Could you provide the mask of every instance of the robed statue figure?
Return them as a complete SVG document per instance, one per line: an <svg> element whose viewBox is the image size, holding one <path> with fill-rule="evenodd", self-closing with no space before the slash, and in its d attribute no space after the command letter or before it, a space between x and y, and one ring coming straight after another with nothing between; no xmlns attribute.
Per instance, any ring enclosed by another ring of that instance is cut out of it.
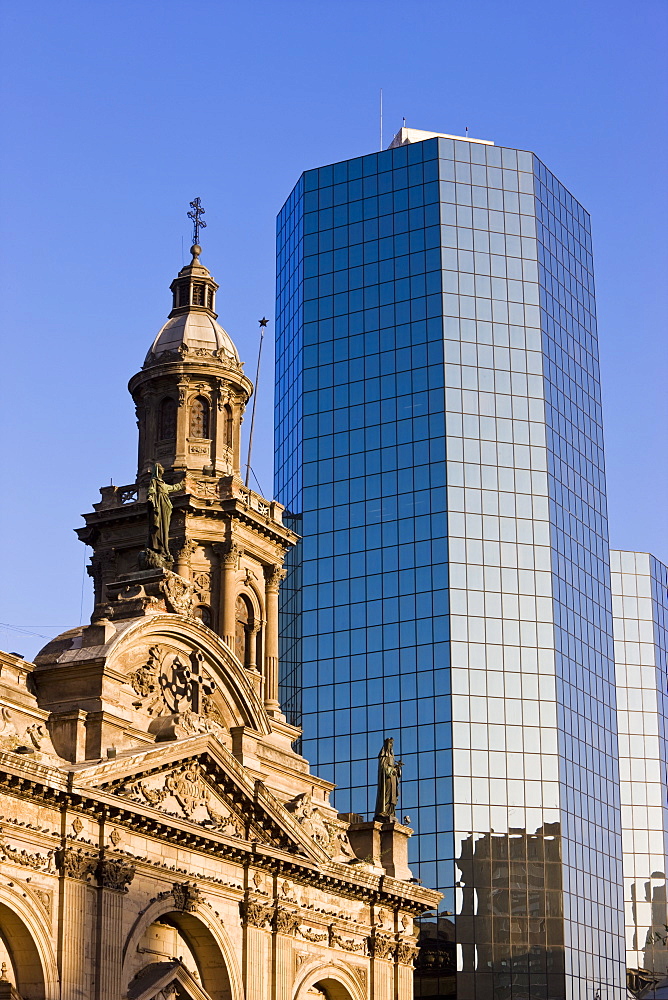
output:
<svg viewBox="0 0 668 1000"><path fill-rule="evenodd" d="M378 783L375 814L375 819L381 821L393 820L395 817L399 794L399 788L402 765L402 761L395 761L394 750L394 741L392 737L384 739L383 747L378 756Z"/></svg>
<svg viewBox="0 0 668 1000"><path fill-rule="evenodd" d="M165 482L162 476L164 470L160 463L155 463L147 493L149 527L147 548L142 555L145 566L169 568L173 561L169 549L169 533L172 511L172 503L170 499L170 494L182 491L184 487L184 481L171 485Z"/></svg>

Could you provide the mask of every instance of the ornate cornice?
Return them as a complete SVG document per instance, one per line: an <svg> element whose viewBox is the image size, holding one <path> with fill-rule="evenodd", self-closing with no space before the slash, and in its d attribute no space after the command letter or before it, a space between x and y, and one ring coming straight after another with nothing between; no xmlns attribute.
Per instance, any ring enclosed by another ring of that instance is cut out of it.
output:
<svg viewBox="0 0 668 1000"><path fill-rule="evenodd" d="M40 774L28 777L5 772L0 775L0 788L18 797L41 802L58 810L75 805L78 813L98 819L102 810L106 810L108 819L132 833L138 831L162 841L198 850L210 851L222 858L241 864L261 864L268 873L312 883L316 872L318 884L323 890L335 892L344 897L378 905L400 906L403 911L417 915L436 906L437 894L403 882L331 861L321 866L307 858L288 854L269 845L265 857L262 844L231 838L224 839L196 823L176 821L168 815L160 816L156 812L130 800L123 800L107 790L100 791L99 795L80 786L72 790L65 788L65 775L51 768L39 767ZM152 747L147 753L154 754L157 749ZM148 859L134 858L137 863L144 861Z"/></svg>

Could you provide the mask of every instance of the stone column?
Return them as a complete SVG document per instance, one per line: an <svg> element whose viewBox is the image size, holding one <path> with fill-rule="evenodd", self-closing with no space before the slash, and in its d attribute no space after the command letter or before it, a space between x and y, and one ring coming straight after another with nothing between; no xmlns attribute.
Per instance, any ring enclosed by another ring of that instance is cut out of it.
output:
<svg viewBox="0 0 668 1000"><path fill-rule="evenodd" d="M86 883L92 878L98 863L97 856L67 847L56 852L56 863L60 871L59 962L61 973L61 995L68 1000L89 1000L93 995L93 975L96 965L94 929L95 923L93 889Z"/></svg>
<svg viewBox="0 0 668 1000"><path fill-rule="evenodd" d="M220 582L219 632L227 646L234 651L236 622L235 618L236 602L236 579L240 550L236 544L232 543L218 551L221 565Z"/></svg>
<svg viewBox="0 0 668 1000"><path fill-rule="evenodd" d="M189 413L186 404L186 392L188 383L185 381L178 382L178 401L174 468L185 470L188 464L187 455L187 442Z"/></svg>
<svg viewBox="0 0 668 1000"><path fill-rule="evenodd" d="M99 893L98 913L97 982L96 1000L117 1000L121 996L123 985L121 978L124 940L123 935L123 898L135 874L135 866L129 863L123 858L105 858L98 863L97 870Z"/></svg>
<svg viewBox="0 0 668 1000"><path fill-rule="evenodd" d="M369 940L369 950L372 957L371 968L371 993L372 997L394 998L396 994L394 987L394 961L396 950L396 943L392 935L375 932Z"/></svg>
<svg viewBox="0 0 668 1000"><path fill-rule="evenodd" d="M246 989L245 996L246 1000L264 1000L273 995L270 986L270 956L272 907L258 901L246 900L241 907L242 912L244 945L243 960Z"/></svg>
<svg viewBox="0 0 668 1000"><path fill-rule="evenodd" d="M283 909L279 906L276 911L275 919L274 958L274 974L275 1000L291 1000L294 977L294 959L293 936L298 925L298 918L294 913Z"/></svg>
<svg viewBox="0 0 668 1000"><path fill-rule="evenodd" d="M417 955L417 948L415 944L415 939L409 938L399 942L397 948L397 1000L413 1000L414 978L414 961Z"/></svg>
<svg viewBox="0 0 668 1000"><path fill-rule="evenodd" d="M258 636L260 629L259 623L249 629L248 642L248 653L246 666L248 670L257 671L257 652Z"/></svg>
<svg viewBox="0 0 668 1000"><path fill-rule="evenodd" d="M139 478L145 470L145 458L148 449L147 438L148 429L147 424L148 419L145 398L140 401L136 399L135 410L136 420L138 431L138 467L137 477Z"/></svg>
<svg viewBox="0 0 668 1000"><path fill-rule="evenodd" d="M174 568L174 572L185 579L191 581L190 561L197 547L197 543L192 538L184 541L182 546L178 549Z"/></svg>
<svg viewBox="0 0 668 1000"><path fill-rule="evenodd" d="M265 707L270 714L281 714L278 695L278 597L280 584L286 575L286 571L277 565L267 570L265 580L265 603L266 613L264 683L264 695Z"/></svg>
<svg viewBox="0 0 668 1000"><path fill-rule="evenodd" d="M229 387L224 380L220 378L214 395L215 401L212 433L213 438L212 461L216 473L220 474L227 471L230 464L227 459L228 451L226 444L226 413L224 408L229 399Z"/></svg>

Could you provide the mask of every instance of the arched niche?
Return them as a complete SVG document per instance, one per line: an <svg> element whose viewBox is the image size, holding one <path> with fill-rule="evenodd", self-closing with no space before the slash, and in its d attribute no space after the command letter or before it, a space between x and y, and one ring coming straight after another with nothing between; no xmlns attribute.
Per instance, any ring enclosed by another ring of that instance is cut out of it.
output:
<svg viewBox="0 0 668 1000"><path fill-rule="evenodd" d="M195 970L197 979L211 1000L243 1000L244 994L240 971L231 941L224 927L207 905L200 905L195 913L174 909L174 900L171 894L163 899L155 900L135 921L124 947L122 976L126 989L135 977L147 964L144 949L154 935L155 952L168 945L182 943L183 951L172 956L153 955L153 961L159 961L169 958L182 958L184 966L191 973Z"/></svg>
<svg viewBox="0 0 668 1000"><path fill-rule="evenodd" d="M56 961L51 948L48 932L38 910L3 886L0 890L0 941L9 954L8 975L21 996L29 1000L55 1000L60 994Z"/></svg>
<svg viewBox="0 0 668 1000"><path fill-rule="evenodd" d="M201 395L197 395L191 401L189 411L189 435L191 438L206 439L210 438L210 405L208 399Z"/></svg>

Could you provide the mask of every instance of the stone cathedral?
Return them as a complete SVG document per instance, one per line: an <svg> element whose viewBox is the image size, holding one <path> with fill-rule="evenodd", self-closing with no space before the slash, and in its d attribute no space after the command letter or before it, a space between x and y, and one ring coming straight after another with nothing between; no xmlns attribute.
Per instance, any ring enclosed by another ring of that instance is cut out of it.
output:
<svg viewBox="0 0 668 1000"><path fill-rule="evenodd" d="M278 701L278 598L284 555L298 539L282 522L282 507L250 490L241 477L240 426L253 386L215 312L216 283L201 262L198 244L172 284L173 308L129 387L137 408L139 435L137 479L131 485L105 487L78 534L91 548L95 606L89 625L71 629L49 642L32 662L0 653L0 997L16 1000L407 1000L412 996L416 917L435 907L440 895L413 881L407 862L408 829L391 817L367 822L359 814L338 814L329 801L333 785L315 776L293 746L300 732L286 723Z"/></svg>

